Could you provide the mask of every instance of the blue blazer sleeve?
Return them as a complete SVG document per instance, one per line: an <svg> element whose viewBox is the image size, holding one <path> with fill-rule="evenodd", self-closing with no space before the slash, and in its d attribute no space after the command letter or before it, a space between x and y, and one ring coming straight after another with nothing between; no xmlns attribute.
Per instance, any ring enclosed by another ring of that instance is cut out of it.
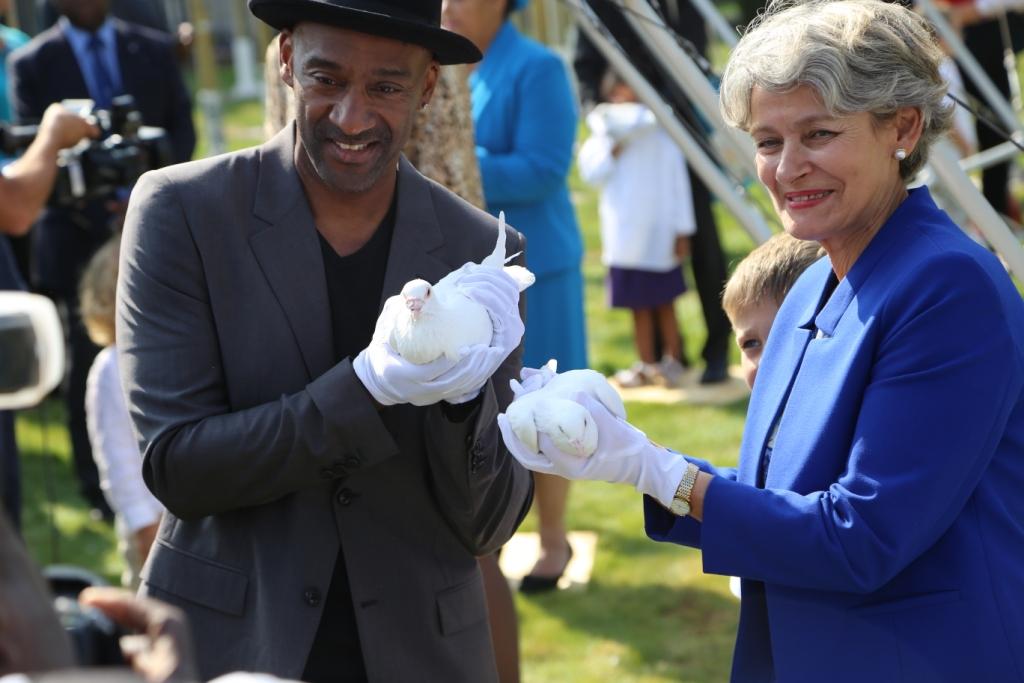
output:
<svg viewBox="0 0 1024 683"><path fill-rule="evenodd" d="M908 268L903 281L889 284L894 293L877 317L862 319L863 325L880 325L878 344L863 393L846 398L840 385L833 409L857 415L844 470L827 489L801 494L786 490L760 489L716 476L706 493L701 540L705 572L731 574L791 587L864 593L876 591L933 545L965 511L977 487L1005 432L1021 384L1022 366L1011 329L990 274L975 260L959 252L947 252Z"/></svg>
<svg viewBox="0 0 1024 683"><path fill-rule="evenodd" d="M577 122L577 110L572 89L563 63L555 54L539 52L522 66L523 72L516 82L515 92L507 95L518 110L515 116L510 150L498 153L478 145L477 150L485 196L490 206L538 201L563 187L572 162Z"/></svg>
<svg viewBox="0 0 1024 683"><path fill-rule="evenodd" d="M644 507L645 531L649 538L656 541L669 542L692 547L701 547L701 524L690 517L680 517L670 512L650 496L643 495ZM685 455L689 462L696 464L700 470L724 479L735 481L737 476L736 468L718 468L706 461Z"/></svg>

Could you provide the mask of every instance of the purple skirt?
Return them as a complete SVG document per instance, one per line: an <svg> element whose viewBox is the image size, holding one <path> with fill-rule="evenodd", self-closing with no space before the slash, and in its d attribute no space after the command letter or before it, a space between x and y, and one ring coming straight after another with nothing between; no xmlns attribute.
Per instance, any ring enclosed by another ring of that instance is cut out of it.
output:
<svg viewBox="0 0 1024 683"><path fill-rule="evenodd" d="M668 304L687 290L681 267L676 267L664 272L656 272L625 268L609 267L608 276L610 307L636 309L651 308Z"/></svg>

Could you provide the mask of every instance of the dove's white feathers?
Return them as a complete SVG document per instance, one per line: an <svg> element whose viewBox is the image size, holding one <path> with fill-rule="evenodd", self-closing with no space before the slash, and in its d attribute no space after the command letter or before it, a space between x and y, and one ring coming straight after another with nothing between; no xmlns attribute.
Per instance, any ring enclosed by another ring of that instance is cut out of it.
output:
<svg viewBox="0 0 1024 683"><path fill-rule="evenodd" d="M600 373L585 368L554 375L542 388L518 396L507 408L506 415L510 425L517 438L535 454L539 449L538 438L541 433L547 434L554 444L563 452L581 457L589 457L596 450L598 443L598 432L590 413L572 398L579 393L586 393L599 402L613 414L625 420L626 412L620 396ZM551 361L547 368L553 373L555 367Z"/></svg>
<svg viewBox="0 0 1024 683"><path fill-rule="evenodd" d="M458 359L462 348L479 344L490 344L493 334L493 324L485 307L465 295L454 281L454 271L433 285L421 279L412 280L404 286L401 294L388 298L378 324L383 324L389 344L402 357L415 364L425 364L435 360L443 355L452 360ZM536 279L529 270L520 266L505 266L506 236L504 216L501 212L495 249L479 263L484 267L502 268L517 284L521 292L532 284Z"/></svg>
<svg viewBox="0 0 1024 683"><path fill-rule="evenodd" d="M444 279L433 287L423 280L414 280L407 283L401 295L392 298L397 299L389 342L393 349L410 362L416 364L429 363L443 355L452 360L458 360L460 349L467 346L490 343L493 333L493 326L486 308L466 296L455 286L444 286ZM415 313L409 306L409 301L421 301L419 310ZM427 292L425 298L414 297L421 292Z"/></svg>

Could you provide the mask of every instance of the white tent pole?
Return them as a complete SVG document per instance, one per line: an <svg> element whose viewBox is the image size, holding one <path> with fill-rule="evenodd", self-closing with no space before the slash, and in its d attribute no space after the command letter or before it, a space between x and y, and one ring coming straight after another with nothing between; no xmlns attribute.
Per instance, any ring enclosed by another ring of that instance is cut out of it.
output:
<svg viewBox="0 0 1024 683"><path fill-rule="evenodd" d="M990 204L976 188L967 174L961 167L956 153L946 139L940 139L933 145L930 156L929 165L947 190L966 213L989 243L1003 259L1012 274L1016 276L1019 282L1024 282L1024 248Z"/></svg>

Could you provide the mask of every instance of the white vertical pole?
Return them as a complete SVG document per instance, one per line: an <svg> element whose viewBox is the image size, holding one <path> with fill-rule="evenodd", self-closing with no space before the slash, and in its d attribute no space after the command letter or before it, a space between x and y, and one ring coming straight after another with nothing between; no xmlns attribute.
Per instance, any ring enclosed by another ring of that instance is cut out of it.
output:
<svg viewBox="0 0 1024 683"><path fill-rule="evenodd" d="M961 167L956 153L946 139L940 139L933 145L930 156L929 165L948 191L970 218L988 242L1003 259L1010 271L1020 282L1024 283L1024 248L991 205L977 189Z"/></svg>
<svg viewBox="0 0 1024 683"><path fill-rule="evenodd" d="M235 80L232 92L233 97L240 99L259 98L262 94L262 85L256 74L256 66L257 62L252 39L249 35L247 17L243 3L234 0L230 3L232 8L232 27L233 31L232 46L232 58Z"/></svg>
<svg viewBox="0 0 1024 683"><path fill-rule="evenodd" d="M731 167L741 169L741 174L756 179L756 167L753 161L753 149L748 136L726 124L720 114L718 93L694 61L671 36L671 31L646 0L625 0L626 7L632 11L624 13L635 30L652 47L651 51L662 64L670 75L715 130L715 141L724 149L720 150L729 162Z"/></svg>
<svg viewBox="0 0 1024 683"><path fill-rule="evenodd" d="M963 67L967 75L978 88L986 101L1008 131L1017 139L1022 139L1021 126L1016 114L971 53L967 49L957 34L935 6L931 0L916 0L917 4L921 7L941 38L949 45L957 62Z"/></svg>

